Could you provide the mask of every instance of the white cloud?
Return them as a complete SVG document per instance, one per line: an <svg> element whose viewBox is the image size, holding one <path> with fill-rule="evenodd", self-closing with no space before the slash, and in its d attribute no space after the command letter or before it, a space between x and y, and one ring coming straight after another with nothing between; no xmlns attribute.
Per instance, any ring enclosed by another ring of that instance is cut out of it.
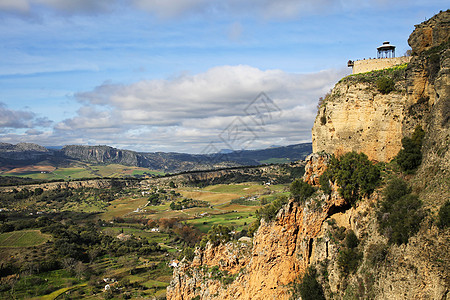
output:
<svg viewBox="0 0 450 300"><path fill-rule="evenodd" d="M84 105L78 112L76 117L64 120L55 126L55 134L63 136L67 134L73 139L88 141L101 139L96 143L105 143L118 146L133 145L133 149L144 151L161 151L165 149L175 151L199 152L210 142L223 143L217 148L226 148L223 137L224 130L237 119L251 131L243 134L254 134L258 136L252 143L251 147L256 148L279 144L280 140L297 142L310 140L310 131L316 112L316 103L347 70L329 70L312 74L297 74L287 73L280 70L263 70L245 65L216 67L199 74L182 76L163 80L146 80L127 85L104 84L91 91L77 94L76 98ZM260 92L265 92L281 110L274 113L266 112L263 124L255 122L254 109L246 109Z"/></svg>
<svg viewBox="0 0 450 300"><path fill-rule="evenodd" d="M29 1L25 0L4 0L0 1L0 11L12 12L19 13L25 13L29 11L30 7Z"/></svg>
<svg viewBox="0 0 450 300"><path fill-rule="evenodd" d="M29 111L15 110L8 109L3 103L0 103L0 128L29 128L33 125L33 121L35 117L35 114Z"/></svg>
<svg viewBox="0 0 450 300"><path fill-rule="evenodd" d="M310 14L327 14L342 10L357 10L361 8L374 8L379 7L386 8L386 0L368 1L315 0L317 1L304 0L248 0L244 1L240 0L172 0L168 1L156 0L55 0L0 0L0 12L12 13L18 13L26 15L33 14L38 14L36 9L43 8L65 14L92 14L112 12L119 8L130 7L150 13L162 18L173 18L192 15L213 16L229 14L235 17L246 16L261 16L267 19L294 18ZM399 0L394 4L397 5L406 3L406 0ZM420 4L421 0L416 0L409 4ZM394 5L390 3L390 7Z"/></svg>

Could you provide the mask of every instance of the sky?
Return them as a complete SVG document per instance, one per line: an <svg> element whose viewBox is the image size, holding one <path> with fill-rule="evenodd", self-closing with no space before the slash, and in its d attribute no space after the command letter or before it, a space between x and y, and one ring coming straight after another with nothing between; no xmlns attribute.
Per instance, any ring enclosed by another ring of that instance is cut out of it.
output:
<svg viewBox="0 0 450 300"><path fill-rule="evenodd" d="M397 46L397 56L404 54L409 48L407 40L415 25L427 20L440 11L448 9L448 2L441 0L374 0L170 0L0 0L0 142L15 144L22 142L36 143L44 146L81 145L104 145L144 152L212 153L225 149L257 149L294 144L311 141L311 129L316 115L318 99L326 94L339 79L351 73L346 61L376 57L376 47L386 40Z"/></svg>

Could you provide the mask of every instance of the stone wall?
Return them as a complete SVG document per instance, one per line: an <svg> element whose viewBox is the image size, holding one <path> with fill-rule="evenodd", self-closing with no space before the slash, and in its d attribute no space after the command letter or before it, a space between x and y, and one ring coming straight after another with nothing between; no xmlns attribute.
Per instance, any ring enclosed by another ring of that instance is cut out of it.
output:
<svg viewBox="0 0 450 300"><path fill-rule="evenodd" d="M375 70L379 70L391 67L395 65L404 64L402 63L407 63L411 60L411 56L404 56L402 57L374 59L371 59L354 61L353 72L353 74L355 74L373 71Z"/></svg>

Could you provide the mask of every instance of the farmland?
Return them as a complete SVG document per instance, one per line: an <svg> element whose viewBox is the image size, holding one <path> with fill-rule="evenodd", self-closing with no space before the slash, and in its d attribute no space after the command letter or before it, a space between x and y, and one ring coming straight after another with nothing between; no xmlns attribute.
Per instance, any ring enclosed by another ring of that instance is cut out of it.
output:
<svg viewBox="0 0 450 300"><path fill-rule="evenodd" d="M170 177L163 180L151 179L140 185L137 179L131 185L122 179L111 179L111 185L107 188L78 185L73 187L46 189L45 185L3 190L0 199L0 230L1 264L0 299L22 298L49 299L63 298L74 299L111 299L121 294L128 298L152 298L163 299L172 274L169 262L180 257L185 249L194 248L214 225L224 225L240 236L245 236L250 226L257 218L257 210L267 203L274 201L279 195L289 195L289 184L270 184L265 180L232 183L206 184L202 181L191 184L175 177ZM148 170L110 166L89 166L91 174L107 175L124 174L147 175ZM48 172L61 178L84 176L87 168L57 168ZM252 179L263 178L261 173L252 169ZM233 177L227 175L226 180L230 181ZM47 172L40 169L32 172ZM41 177L47 173L38 173Z"/></svg>
<svg viewBox="0 0 450 300"><path fill-rule="evenodd" d="M40 165L33 165L0 171L0 176L13 176L36 179L43 180L69 180L87 178L110 177L143 177L157 175L163 175L163 172L156 171L145 168L115 164L103 165L96 165L78 162L71 167L55 167L51 165L42 164Z"/></svg>

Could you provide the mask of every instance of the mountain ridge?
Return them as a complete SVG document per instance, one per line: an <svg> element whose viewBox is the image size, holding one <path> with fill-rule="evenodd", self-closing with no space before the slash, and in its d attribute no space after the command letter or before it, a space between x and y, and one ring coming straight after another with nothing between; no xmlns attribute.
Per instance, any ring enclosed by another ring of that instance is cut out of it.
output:
<svg viewBox="0 0 450 300"><path fill-rule="evenodd" d="M52 164L67 164L74 161L96 164L119 164L127 166L145 167L154 170L168 172L181 172L185 171L213 169L227 167L260 165L266 163L272 159L282 159L288 162L304 159L311 151L312 147L312 143L304 143L265 149L235 151L228 153L198 154L192 154L172 152L138 152L130 150L120 149L105 145L90 146L84 145L65 145L60 149L46 148L37 144L27 143L10 144L6 143L0 143L0 167L40 163L44 161L48 161Z"/></svg>

